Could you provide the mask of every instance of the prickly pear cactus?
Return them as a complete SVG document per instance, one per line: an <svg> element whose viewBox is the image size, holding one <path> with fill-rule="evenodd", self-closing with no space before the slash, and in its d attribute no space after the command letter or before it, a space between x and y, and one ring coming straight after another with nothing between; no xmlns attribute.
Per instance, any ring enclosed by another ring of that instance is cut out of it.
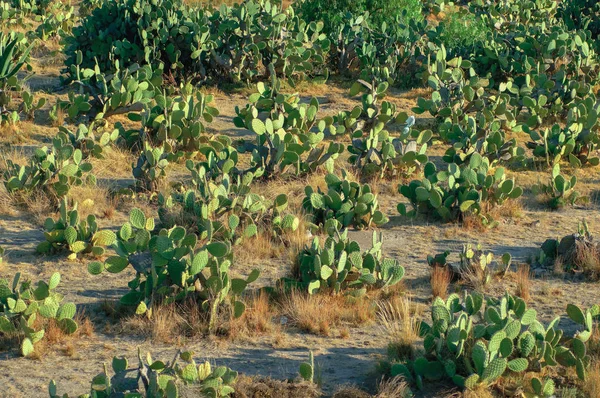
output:
<svg viewBox="0 0 600 398"><path fill-rule="evenodd" d="M581 379L585 379L585 371L590 362L585 343L590 336L592 324L592 315L600 312L595 308L584 312L576 306L569 305L566 310L570 317L585 328L573 338L565 338L563 331L557 328L560 318L555 318L547 327L537 320L537 311L528 307L523 300L506 293L503 297L485 299L481 293L466 294L462 300L457 294L450 295L446 301L438 297L434 300L431 310L432 324L422 322L420 329L426 355L413 358L404 358L404 362L392 365L392 375L402 375L422 387L424 380L434 380L445 376L459 386L469 389L492 385L507 372L523 373L535 369L547 367L573 367ZM534 391L552 391L551 383L535 382Z"/></svg>
<svg viewBox="0 0 600 398"><path fill-rule="evenodd" d="M114 357L111 364L113 376L109 373L107 364L104 365L104 371L93 378L91 390L91 394L79 397L102 397L123 396L132 397L143 396L155 398L178 398L182 392L186 396L185 391L201 392L202 396L213 398L223 398L228 397L235 392L233 386L238 376L238 373L224 366L212 367L208 361L197 365L193 358L194 353L189 351L178 352L173 360L169 361L154 360L149 352L143 357L139 348L138 351L137 365L131 366L126 357ZM68 394L58 395L57 390L57 385L53 379L49 385L49 398L68 398Z"/></svg>
<svg viewBox="0 0 600 398"><path fill-rule="evenodd" d="M234 278L229 274L233 259L230 245L222 242L209 242L196 251L197 235L186 232L185 228L177 226L155 232L154 220L146 217L142 211L136 208L130 212L130 221L124 224L119 232L116 247L117 255L108 258L104 263L94 261L88 265L88 271L92 274L97 275L103 272L120 273L130 264L136 272L135 278L127 284L131 290L120 299L122 304L136 307L136 314L152 317L152 306L164 303L179 302L187 298L197 300L202 309L209 314L209 332L213 333L217 323L218 310L221 305L229 306L234 317L240 317L245 310L245 305L239 298L248 285L258 278L260 272L254 269L246 279Z"/></svg>
<svg viewBox="0 0 600 398"><path fill-rule="evenodd" d="M398 283L404 277L404 268L394 259L382 257L382 242L375 232L373 233L372 246L368 251L362 251L358 243L348 239L346 230L339 232L339 223L334 220L328 220L326 228L329 234L322 248L319 238L315 237L310 245L307 245L298 257L299 271L299 278L302 286L311 294L318 292L325 292L333 294L348 291L355 295L362 295L369 289L384 288Z"/></svg>
<svg viewBox="0 0 600 398"><path fill-rule="evenodd" d="M323 226L327 221L332 219L337 220L344 228L351 225L359 229L368 228L373 224L380 226L386 223L388 219L379 209L377 198L368 184L362 185L349 179L345 171L342 171L342 179L333 174L329 174L324 178L327 185L327 193L322 192L319 187L316 192L310 185L305 188L305 197L303 201L303 206L306 211L311 214L313 223L318 226Z"/></svg>
<svg viewBox="0 0 600 398"><path fill-rule="evenodd" d="M76 306L72 303L62 303L64 297L55 291L60 281L60 273L54 273L47 282L39 281L36 288L32 287L32 282L25 280L21 280L21 273L16 273L11 283L6 279L0 279L0 334L7 335L23 335L20 352L24 356L28 356L34 352L34 345L44 338L44 328L48 320L53 319L65 333L70 334L76 332L78 326L74 318L76 311Z"/></svg>
<svg viewBox="0 0 600 398"><path fill-rule="evenodd" d="M56 252L67 249L70 253L68 258L72 260L76 259L78 255L83 255L90 254L96 257L102 257L105 253L105 248L113 245L116 241L116 234L109 230L99 230L95 216L90 214L85 220L81 220L79 214L76 201L70 209L67 198L63 198L60 205L59 218L55 220L51 218L47 218L44 224L44 234L47 241L40 243L37 247L37 252L42 253Z"/></svg>

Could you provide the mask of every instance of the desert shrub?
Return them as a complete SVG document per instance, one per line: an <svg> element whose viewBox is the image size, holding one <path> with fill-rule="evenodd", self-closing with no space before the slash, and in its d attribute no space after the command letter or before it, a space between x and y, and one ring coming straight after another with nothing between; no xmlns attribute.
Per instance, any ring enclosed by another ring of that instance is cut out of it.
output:
<svg viewBox="0 0 600 398"><path fill-rule="evenodd" d="M412 20L419 21L423 20L422 7L422 1L418 0L393 0L389 1L383 0L336 0L332 1L314 0L301 0L297 7L297 12L304 18L308 20L320 20L324 22L324 31L327 33L333 32L335 26L343 24L347 18L348 13L355 17L369 12L368 19L372 22L373 26L380 26L384 22L389 25L400 22L406 24Z"/></svg>
<svg viewBox="0 0 600 398"><path fill-rule="evenodd" d="M200 73L202 65L195 61L197 45L201 45L208 33L204 12L191 10L182 0L176 0L163 2L155 0L123 0L125 1L103 2L100 7L93 9L90 15L82 19L80 25L73 28L72 35L66 37L65 42L66 65L76 65L78 51L82 56L81 68L95 69L96 65L104 73L114 72L114 63L118 61L121 68L125 69L134 64L150 64L157 67L159 63L164 63L166 70L176 71L186 65L187 74Z"/></svg>
<svg viewBox="0 0 600 398"><path fill-rule="evenodd" d="M490 35L490 30L486 24L480 17L465 10L449 13L437 28L437 33L439 40L443 43L450 53L456 55L469 56L476 46L486 40Z"/></svg>

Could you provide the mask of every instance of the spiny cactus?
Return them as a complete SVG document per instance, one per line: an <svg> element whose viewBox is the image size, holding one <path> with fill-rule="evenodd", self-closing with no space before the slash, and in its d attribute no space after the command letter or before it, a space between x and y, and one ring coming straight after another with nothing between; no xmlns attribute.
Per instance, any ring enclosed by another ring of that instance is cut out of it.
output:
<svg viewBox="0 0 600 398"><path fill-rule="evenodd" d="M76 306L72 303L62 303L64 296L54 291L60 282L60 274L56 272L50 277L49 282L39 281L36 288L32 287L32 282L25 280L21 280L21 273L16 273L11 283L6 279L0 279L0 333L8 336L17 335L24 335L21 345L21 352L22 356L28 356L34 352L34 344L44 338L44 322L38 322L38 316L44 319L53 319L66 334L73 334L78 328L77 322L73 320L76 312Z"/></svg>
<svg viewBox="0 0 600 398"><path fill-rule="evenodd" d="M206 239L210 241L225 241L235 245L246 239L254 237L258 232L258 225L264 217L267 211L268 205L264 197L252 192L251 187L254 176L251 172L243 174L229 174L224 172L218 176L214 171L207 169L208 164L204 162L195 164L189 159L186 164L192 175L192 182L193 188L187 189L183 188L166 198L159 196L161 207L159 214L164 224L168 226L173 224L171 220L174 216L178 220L183 219L187 221L186 226L196 229L200 239ZM232 173L233 161L230 166L223 164L224 168Z"/></svg>
<svg viewBox="0 0 600 398"><path fill-rule="evenodd" d="M580 197L580 194L574 189L577 183L577 178L574 174L570 179L564 176L560 173L560 166L557 162L553 167L550 179L548 184L540 183L534 186L534 191L545 194L548 198L548 204L553 209L559 209L567 205L574 205Z"/></svg>
<svg viewBox="0 0 600 398"><path fill-rule="evenodd" d="M352 225L358 229L368 228L373 224L379 226L384 224L389 220L379 209L377 198L368 184L362 185L360 183L349 180L347 173L343 170L341 179L332 173L324 177L327 184L327 193L321 192L320 188L315 192L311 186L305 187L305 197L303 201L303 208L312 215L312 221L318 226L323 226L327 220L335 219L344 227Z"/></svg>
<svg viewBox="0 0 600 398"><path fill-rule="evenodd" d="M292 169L296 175L310 173L323 166L329 171L333 170L334 161L344 149L341 143L331 142L326 148L322 142L327 124L324 120L318 121L317 116L319 105L316 98L311 99L310 104L300 104L300 98L298 94L283 94L280 89L281 83L274 77L270 84L258 83L257 88L258 92L250 96L249 102L243 110L236 106L236 116L234 120L236 127L245 128L253 132L256 136L256 144L247 144L243 149L252 153L251 166L250 170L258 177L264 176L269 177L285 173L288 169ZM317 130L312 130L315 125Z"/></svg>
<svg viewBox="0 0 600 398"><path fill-rule="evenodd" d="M541 246L539 254L532 260L538 265L548 268L553 268L558 261L566 272L582 272L586 273L592 278L598 278L597 272L593 266L588 268L587 259L600 255L600 247L590 232L586 221L580 222L576 233L569 234L559 239L547 239Z"/></svg>
<svg viewBox="0 0 600 398"><path fill-rule="evenodd" d="M347 230L339 232L340 223L334 220L328 220L326 228L329 234L322 248L317 236L310 245L305 247L298 257L300 283L311 294L321 291L335 294L345 291L349 291L355 295L362 295L370 288L383 288L398 283L404 276L404 269L397 260L382 257L382 242L375 232L373 233L372 246L369 250L363 252L357 242L349 240L347 236Z"/></svg>
<svg viewBox="0 0 600 398"><path fill-rule="evenodd" d="M121 303L136 307L136 314L152 316L152 307L158 303L171 303L189 298L197 300L202 309L207 313L209 333L214 333L220 305L229 305L235 318L241 316L245 309L245 304L238 299L247 286L258 278L260 272L254 269L246 279L232 278L230 273L233 257L230 251L230 245L222 242L211 242L196 251L197 235L188 234L184 228L176 226L168 230L162 229L153 235L154 220L146 217L140 209L133 209L130 214L130 221L124 224L119 232L116 248L117 255L109 258L104 262L91 262L88 266L89 272L96 275L106 271L113 273L121 273L130 263L136 272L135 278L129 282L130 291L121 298Z"/></svg>
<svg viewBox="0 0 600 398"><path fill-rule="evenodd" d="M537 311L529 308L523 300L507 293L498 299L490 298L484 302L484 296L478 293L466 294L463 299L454 293L445 301L438 297L432 302L432 324L421 322L420 332L424 339L425 355L407 359L392 365L392 375L402 375L422 388L424 381L448 377L461 388L474 389L480 385L488 386L494 383L508 371L522 373L532 369L561 366L576 368L578 376L583 380L590 358L586 351L585 343L591 334L592 310L585 313L576 306L568 306L567 311L572 319L586 327L572 339L566 339L557 326L561 317L555 318L547 327L537 320Z"/></svg>
<svg viewBox="0 0 600 398"><path fill-rule="evenodd" d="M521 196L523 192L522 188L515 185L514 179L506 179L502 166L491 173L489 159L483 157L475 152L470 158L469 163L460 167L454 163L447 166L447 170L438 172L435 165L431 162L425 165L424 172L425 178L421 181L415 180L406 185L399 185L399 192L409 200L413 208L410 212L403 203L398 204L398 211L404 216L414 216L419 213L432 214L445 221L462 220L467 213L481 214L481 208L484 201L493 206L502 205L506 200L515 199ZM484 219L488 224L493 225L490 220Z"/></svg>
<svg viewBox="0 0 600 398"><path fill-rule="evenodd" d="M78 254L86 254L90 253L96 257L102 257L105 253L105 247L112 246L116 241L116 234L108 230L99 230L95 216L91 214L84 220L80 219L76 201L70 209L67 198L63 198L60 205L59 218L55 220L51 218L47 218L44 224L46 242L39 243L36 250L40 253L47 253L66 249L70 252L69 259L76 259Z"/></svg>
<svg viewBox="0 0 600 398"><path fill-rule="evenodd" d="M74 147L70 142L66 141L64 136L58 135L53 140L52 147L44 146L35 150L27 165L18 165L6 159L6 169L3 175L4 184L9 193L29 193L35 190L42 191L50 195L52 199L65 197L70 190L71 186L79 186L85 183L95 185L96 179L94 175L90 173L92 169L92 164L86 161L82 151Z"/></svg>
<svg viewBox="0 0 600 398"><path fill-rule="evenodd" d="M126 357L114 357L112 361L112 376L109 375L108 366L104 364L104 371L93 378L91 389L91 396L95 398L118 396L134 397L141 396L152 398L179 398L181 393L188 389L184 386L191 385L192 391L201 392L204 396L212 398L223 398L228 397L235 392L233 385L238 377L238 373L224 366L212 367L208 360L198 365L193 358L194 353L189 351L178 352L173 360L164 362L160 360L153 360L149 352L144 359L138 347L138 364L132 367ZM58 395L58 388L56 383L53 379L49 385L49 398L68 398L68 394Z"/></svg>

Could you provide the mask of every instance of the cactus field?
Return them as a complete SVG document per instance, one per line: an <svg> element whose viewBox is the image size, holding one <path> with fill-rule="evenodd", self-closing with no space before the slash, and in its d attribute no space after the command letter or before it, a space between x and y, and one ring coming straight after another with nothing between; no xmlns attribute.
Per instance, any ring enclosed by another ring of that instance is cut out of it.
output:
<svg viewBox="0 0 600 398"><path fill-rule="evenodd" d="M600 129L600 4L592 0L63 0L0 0L0 398L185 398L429 398L600 398L600 242Z"/></svg>

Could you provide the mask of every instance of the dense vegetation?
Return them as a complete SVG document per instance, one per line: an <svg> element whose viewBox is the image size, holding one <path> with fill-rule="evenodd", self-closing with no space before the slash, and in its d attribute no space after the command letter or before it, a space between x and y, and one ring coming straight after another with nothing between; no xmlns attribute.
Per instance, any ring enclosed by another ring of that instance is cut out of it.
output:
<svg viewBox="0 0 600 398"><path fill-rule="evenodd" d="M57 99L47 115L59 125L55 136L19 162L2 155L1 181L12 203L25 209L31 197L43 197L53 211L43 224L44 236L36 251L83 262L94 279L128 271L133 278L116 287L126 289L119 302L122 313L151 320L161 306L194 307L204 335L222 335L221 323L243 319L251 292L259 289L273 299L285 294L331 297L384 297L405 278L403 261L384 255L382 237L374 230L369 249L348 237L348 229L377 229L390 223L371 182L395 183L397 215L444 223L478 223L484 230L497 227L499 211L517 202L525 190L512 175L513 170L535 170L542 177L535 188L552 210L580 202L575 171L599 166L600 125L598 113L600 7L594 1L510 0L460 2L401 0L299 0L287 6L268 0L249 0L230 6L191 5L181 0L84 0L76 9L63 3L31 0L0 3L0 73L0 125L17 134L19 123L34 118L47 103L26 87L32 75L31 54L42 41L58 40L66 57L60 83L69 96ZM390 355L380 366L384 378L402 377L417 392L428 380L457 386L466 392L488 390L501 395L500 382L518 379L520 391L533 398L554 396L556 375L574 385L585 382L594 361L589 344L600 310L569 305L566 310L578 331L567 331L558 318L545 325L520 296L484 294L492 273L492 255L465 246L459 266L446 261L449 252L428 258L433 272L448 272L453 280L469 280L467 292L432 299L430 321L417 324L417 341L404 348L390 340ZM91 384L91 397L177 397L181 386L193 386L208 397L235 395L236 371L194 362L192 353L182 352L169 363L140 357L135 369L119 356ZM0 280L0 336L18 340L22 356L31 356L48 328L58 328L67 335L77 333L79 308L55 291L62 277L56 272L48 282L27 280L18 274ZM73 189L97 186L96 167L108 152L117 148L134 156L131 185L112 190L111 196L132 198L153 208L153 216L134 205L119 229L102 229L95 215L82 216ZM234 249L265 235L295 253L293 269L274 286L256 287L261 268L239 277ZM600 256L585 224L577 234L545 242L532 263L564 265L565 271L600 278L587 256ZM318 98L303 99L295 89L304 82L323 84L329 78L347 86L359 105L333 115L326 114ZM210 86L250 93L227 123L245 133L242 140L210 133L220 111ZM271 198L256 185L273 180L304 182L316 174L320 185L305 184L300 209L291 208L289 191L283 189ZM389 93L400 88L422 88L411 114L398 110ZM312 384L315 370L312 358L300 367L300 376ZM443 156L430 156L433 143L445 147ZM501 261L504 276L512 265L508 254ZM50 382L50 397L59 397L56 383ZM37 26L24 33L10 27L31 25ZM297 245L299 233L312 238ZM177 166L188 175L174 177Z"/></svg>

